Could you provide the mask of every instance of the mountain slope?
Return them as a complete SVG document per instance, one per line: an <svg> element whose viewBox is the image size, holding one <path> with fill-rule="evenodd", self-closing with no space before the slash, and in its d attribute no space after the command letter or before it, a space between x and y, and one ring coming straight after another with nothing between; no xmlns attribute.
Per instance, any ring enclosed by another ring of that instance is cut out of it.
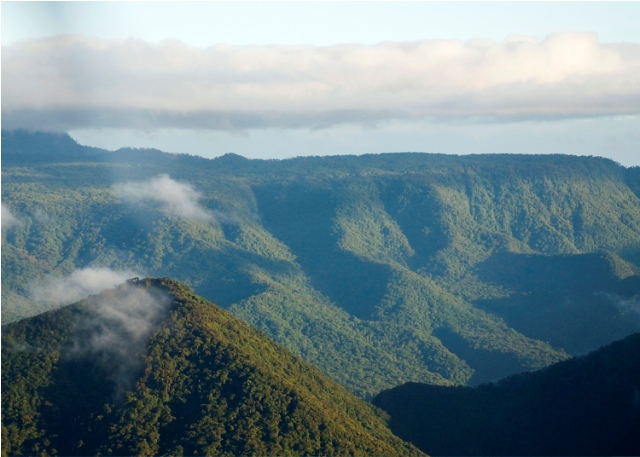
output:
<svg viewBox="0 0 640 457"><path fill-rule="evenodd" d="M496 383L474 387L445 387L411 383L380 393L372 402L391 414L391 427L397 435L413 443L424 451L437 455L638 455L640 451L640 342L640 334L635 334L582 357L565 361L536 372L515 375Z"/></svg>
<svg viewBox="0 0 640 457"><path fill-rule="evenodd" d="M619 339L640 329L640 278L638 268L607 251L594 254L549 256L505 253L495 255L486 261L481 270L481 278L503 286L512 292L505 297L473 301L476 306L499 315L513 328L532 338L550 342L555 347L561 347L573 354L583 354L594 348L608 344L612 339ZM508 269L502 266L509 265Z"/></svg>
<svg viewBox="0 0 640 457"><path fill-rule="evenodd" d="M2 298L4 323L70 302L41 302L33 287L69 277L87 267L136 272L141 276L174 277L259 329L360 396L368 399L381 390L412 380L440 384L478 384L524 370L537 369L640 330L637 312L640 257L640 200L637 195L637 174L606 159L558 156L453 156L413 153L299 158L279 161L250 160L231 154L211 160L150 150L105 151L82 147L65 136L3 132L2 198L20 222L2 233ZM545 268L570 280L571 290L546 280ZM156 182L168 183L175 192L148 191ZM175 195L191 195L193 200L170 206ZM206 213L190 217L182 209L195 206Z"/></svg>
<svg viewBox="0 0 640 457"><path fill-rule="evenodd" d="M169 279L151 280L136 280L76 304L4 327L2 334L2 437L3 455L42 453L68 455L314 455L421 455L418 450L391 435L379 411L346 391L319 372L227 312L193 294L187 287Z"/></svg>

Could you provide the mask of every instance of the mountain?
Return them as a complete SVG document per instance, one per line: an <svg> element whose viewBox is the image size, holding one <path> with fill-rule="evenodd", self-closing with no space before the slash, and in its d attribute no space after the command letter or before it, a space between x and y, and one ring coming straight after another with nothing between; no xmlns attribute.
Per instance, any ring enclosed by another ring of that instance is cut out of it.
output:
<svg viewBox="0 0 640 457"><path fill-rule="evenodd" d="M309 365L229 313L195 295L186 286L169 279L136 279L77 303L2 327L2 455L365 455L424 455L391 434L381 411L359 399Z"/></svg>
<svg viewBox="0 0 640 457"><path fill-rule="evenodd" d="M73 290L68 281L89 268L176 278L260 330L361 397L369 399L382 390L413 380L443 385L475 385L527 370L537 369L596 348L640 330L640 172L603 158L554 155L450 155L405 153L295 158L287 160L250 160L231 153L214 159L149 150L125 149L113 152L80 146L66 135L18 132L2 132L2 201L19 222L2 231L2 317L5 324L70 302L50 292Z"/></svg>
<svg viewBox="0 0 640 457"><path fill-rule="evenodd" d="M574 358L535 372L518 374L495 383L473 387L446 387L415 383L409 383L380 393L372 402L387 411L391 417L390 427L397 435L413 443L424 451L439 455L640 455L640 334L635 334L579 358Z"/></svg>

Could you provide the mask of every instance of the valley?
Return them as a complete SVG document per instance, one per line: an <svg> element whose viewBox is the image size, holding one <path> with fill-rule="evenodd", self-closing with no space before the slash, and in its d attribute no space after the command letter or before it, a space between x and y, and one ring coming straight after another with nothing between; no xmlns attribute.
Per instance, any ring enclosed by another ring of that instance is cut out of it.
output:
<svg viewBox="0 0 640 457"><path fill-rule="evenodd" d="M415 446L432 455L525 454L529 448L509 445L520 437L498 445L474 442L476 436L491 436L476 423L502 424L458 409L462 398L485 400L486 392L516 392L525 399L566 394L527 385L530 380L582 366L580 356L640 332L640 168L625 168L606 158L551 155L452 155L409 153L251 160L230 153L215 159L137 149L109 151L79 145L67 135L2 131L2 193L3 455L35 453L74 455L240 454L421 455ZM447 433L454 433L461 414L469 441L449 440L468 447L452 448L432 437L422 442L423 426L439 433L433 403L451 411ZM162 291L163 300L118 308L129 288ZM632 369L602 379L598 363L588 362L595 385L606 386L615 381L639 385ZM535 449L542 455L578 451L552 444ZM627 453L638 444L621 436L615 452ZM509 393L490 397L511 412ZM113 342L107 351L94 347L101 337ZM620 401L614 399L604 418L620 411ZM521 419L478 406L515 424ZM415 431L400 421L403 416L417 418ZM73 431L62 433L63 417L70 417ZM129 341L130 358L122 359L122 341ZM580 392L579 374L567 374ZM390 415L365 403L372 400Z"/></svg>
<svg viewBox="0 0 640 457"><path fill-rule="evenodd" d="M2 233L2 264L3 324L65 303L34 301L34 284L65 278L79 270L98 267L145 276L175 278L257 328L364 399L409 380L443 385L478 384L525 370L540 368L573 355L585 353L640 329L637 307L640 277L640 203L637 193L640 174L606 159L564 156L449 156L433 154L392 154L303 158L278 161L250 160L231 154L211 160L150 150L123 150L112 152L83 147L64 135L3 132L2 199L20 222ZM176 188L172 195L143 194L162 175ZM175 210L191 205L204 213L200 217Z"/></svg>

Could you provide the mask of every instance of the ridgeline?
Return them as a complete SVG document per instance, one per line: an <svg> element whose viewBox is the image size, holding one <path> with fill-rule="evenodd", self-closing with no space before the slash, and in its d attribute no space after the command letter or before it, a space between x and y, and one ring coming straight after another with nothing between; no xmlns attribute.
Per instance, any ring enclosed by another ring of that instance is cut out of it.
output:
<svg viewBox="0 0 640 457"><path fill-rule="evenodd" d="M603 158L554 155L449 155L410 153L295 158L281 161L248 160L232 153L213 159L148 150L123 149L114 152L80 146L66 135L18 132L2 132L2 200L19 222L2 232L2 323L34 315L63 304L42 303L33 293L34 284L68 276L87 266L139 272L146 276L175 278L269 336L362 398L370 399L380 391L410 381L444 385L476 385L522 371L538 369L575 355L582 354L640 330L640 317L636 310L640 295L640 168L626 168ZM149 190L150 182L160 176L181 192Z"/></svg>

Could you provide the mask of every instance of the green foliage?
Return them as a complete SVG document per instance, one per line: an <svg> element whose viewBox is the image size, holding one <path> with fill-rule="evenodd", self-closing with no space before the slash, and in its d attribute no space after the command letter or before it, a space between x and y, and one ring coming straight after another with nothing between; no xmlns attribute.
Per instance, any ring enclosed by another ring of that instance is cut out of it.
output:
<svg viewBox="0 0 640 457"><path fill-rule="evenodd" d="M195 295L185 286L169 279L138 281L124 287L142 287L152 291L165 290L173 299L168 316L158 324L147 343L131 388L122 399L114 394L114 381L104 372L118 367L104 365L104 358L74 356L70 332L80 315L95 319L92 301L70 306L6 326L2 333L2 391L3 455L35 454L50 455L301 455L423 455L391 434L380 411L352 395L320 372L229 313ZM109 301L118 300L118 291L102 293Z"/></svg>
<svg viewBox="0 0 640 457"><path fill-rule="evenodd" d="M509 292L506 296L474 300L477 306L502 316L511 327L532 338L550 342L553 346L563 348L572 354L583 354L595 347L603 346L613 339L620 339L640 329L640 315L637 311L637 305L640 298L640 276L636 267L609 252L594 254L552 256L513 254L498 254L487 260L480 271L482 280L500 285ZM582 333L588 328L588 334Z"/></svg>
<svg viewBox="0 0 640 457"><path fill-rule="evenodd" d="M523 370L534 369L594 348L639 329L638 320L631 311L640 291L640 201L637 169L626 169L609 160L587 157L491 155L450 156L418 153L295 158L281 161L250 160L231 154L213 160L149 150L104 151L80 146L65 136L3 132L2 198L21 223L2 233L2 281L3 323L45 311L42 305L31 301L30 286L47 275L62 276L89 265L137 271L142 275L176 278L259 329L363 398L406 381L426 381L443 385L480 383ZM127 203L111 191L112 184L149 179L161 173L190 184L202 194L201 205L216 214L215 222L194 221L167 215L152 205ZM543 279L550 264L556 277L570 278L571 290L550 285ZM593 261L601 255L608 255L613 261Z"/></svg>

